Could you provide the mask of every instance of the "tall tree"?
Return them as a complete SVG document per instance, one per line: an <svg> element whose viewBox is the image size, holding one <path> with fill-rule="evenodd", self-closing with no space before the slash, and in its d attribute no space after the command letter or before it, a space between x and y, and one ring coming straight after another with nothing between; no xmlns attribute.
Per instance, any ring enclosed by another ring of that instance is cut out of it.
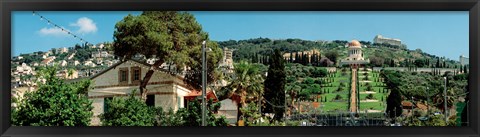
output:
<svg viewBox="0 0 480 137"><path fill-rule="evenodd" d="M440 68L440 60L441 59L437 58L436 67L439 68Z"/></svg>
<svg viewBox="0 0 480 137"><path fill-rule="evenodd" d="M387 98L387 106L386 110L389 115L390 118L393 118L398 116L402 114L401 101L401 95L399 87L401 74L400 74L397 72L390 70L385 70L381 72L381 76L385 78L385 82L387 85L387 86L391 91Z"/></svg>
<svg viewBox="0 0 480 137"><path fill-rule="evenodd" d="M139 88L142 96L141 97L144 102L146 99L147 91L146 87L154 72L154 70L164 63L175 64L177 69L182 69L186 66L193 65L200 66L199 59L189 57L194 53L202 53L199 52L203 39L208 41L208 37L207 33L203 32L201 26L190 13L185 12L167 11L145 11L140 15L136 16L132 15L128 15L125 17L115 25L114 38L114 53L124 60L129 59L138 54L143 55L148 58L154 57L158 59L146 73L142 80L141 80ZM191 68L195 68L195 66L190 66Z"/></svg>
<svg viewBox="0 0 480 137"><path fill-rule="evenodd" d="M277 120L281 120L283 117L285 110L284 105L285 107L285 92L286 76L285 65L281 52L277 49L275 49L275 50L272 56L271 56L269 65L268 74L266 79L264 83L264 90L265 92L264 97L266 101L265 108L263 112L268 113L274 113L274 119Z"/></svg>
<svg viewBox="0 0 480 137"><path fill-rule="evenodd" d="M330 51L326 53L325 56L331 61L335 64L337 63L338 54L337 51Z"/></svg>

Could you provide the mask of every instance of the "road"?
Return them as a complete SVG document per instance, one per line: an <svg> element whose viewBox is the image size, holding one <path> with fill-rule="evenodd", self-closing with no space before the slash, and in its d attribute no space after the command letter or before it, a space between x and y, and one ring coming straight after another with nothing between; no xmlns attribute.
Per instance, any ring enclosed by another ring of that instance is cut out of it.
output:
<svg viewBox="0 0 480 137"><path fill-rule="evenodd" d="M350 104L350 110L349 108L350 112L358 113L357 112L357 101L356 103L357 99L356 100L357 96L356 85L357 78L356 80L357 76L357 69L352 69L352 75L351 92L350 101L351 99Z"/></svg>

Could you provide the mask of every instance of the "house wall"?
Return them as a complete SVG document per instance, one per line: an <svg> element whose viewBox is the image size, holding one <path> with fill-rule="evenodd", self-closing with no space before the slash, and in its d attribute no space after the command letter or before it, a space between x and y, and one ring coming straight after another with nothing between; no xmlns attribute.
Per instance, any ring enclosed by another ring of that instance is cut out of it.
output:
<svg viewBox="0 0 480 137"><path fill-rule="evenodd" d="M237 116L238 112L236 102L230 99L226 99L221 101L220 100L221 106L219 109L217 114L220 116L225 116L229 124L235 124L237 121Z"/></svg>
<svg viewBox="0 0 480 137"><path fill-rule="evenodd" d="M97 98L93 99L89 99L92 101L93 111L92 109L93 113L93 116L90 123L91 123L91 125L95 126L99 126L100 124L100 120L99 115L103 113L104 109L103 107L104 103L104 98Z"/></svg>

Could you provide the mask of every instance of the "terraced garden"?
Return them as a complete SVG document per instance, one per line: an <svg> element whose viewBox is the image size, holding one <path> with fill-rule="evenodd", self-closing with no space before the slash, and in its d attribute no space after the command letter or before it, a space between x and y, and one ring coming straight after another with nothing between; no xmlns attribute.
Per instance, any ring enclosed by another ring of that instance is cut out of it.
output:
<svg viewBox="0 0 480 137"><path fill-rule="evenodd" d="M360 93L359 100L360 100L359 107L360 112L365 112L366 110L369 112L381 112L385 111L386 106L385 102L388 95L388 89L386 89L386 85L383 82L383 78L381 78L379 72L375 72L369 69L367 69L361 68L363 69L359 69L358 76L359 82L359 89Z"/></svg>
<svg viewBox="0 0 480 137"><path fill-rule="evenodd" d="M328 112L345 112L349 111L350 103L352 73L350 68L337 68L334 70L329 70L328 73L319 75L317 71L323 69L328 69L321 67L305 66L297 64L289 64L287 67L287 90L296 91L298 94L292 94L294 97L294 104L300 104L319 102L315 104L321 104L314 107L313 108L317 110L307 110L307 111ZM384 112L386 107L385 103L388 93L382 78L380 78L380 74L369 69L368 70L361 68L358 71L358 81L357 85L359 91L357 95L358 101L357 99L358 112L362 113L368 110L369 113ZM306 105L311 109L313 107ZM306 110L301 110L305 112Z"/></svg>
<svg viewBox="0 0 480 137"><path fill-rule="evenodd" d="M320 108L323 112L334 111L348 111L349 103L350 92L351 74L350 70L348 68L342 69L335 72L329 73L328 77L322 79L325 83L321 85L322 89L328 91L326 92L322 92L324 93L319 95L323 99L321 103L324 104Z"/></svg>

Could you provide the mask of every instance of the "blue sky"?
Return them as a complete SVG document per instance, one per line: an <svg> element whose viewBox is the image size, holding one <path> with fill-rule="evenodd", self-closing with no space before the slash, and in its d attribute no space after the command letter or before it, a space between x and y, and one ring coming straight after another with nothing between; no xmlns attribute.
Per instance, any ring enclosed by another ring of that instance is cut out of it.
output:
<svg viewBox="0 0 480 137"><path fill-rule="evenodd" d="M228 12L198 11L193 13L205 31L209 33L211 40L221 41L233 39L238 40L262 37L275 39L296 38L308 40L350 40L354 39L368 41L372 41L375 35L380 34L386 37L398 38L411 49L419 48L428 53L457 60L459 55L463 54L468 56L468 11L442 12L332 12L321 11L309 12L305 11L299 12L248 12L232 11ZM12 16L12 50L13 55L38 51L44 51L55 48L72 46L80 41L54 28L45 21L29 12L14 12ZM55 23L93 43L113 41L113 32L115 23L119 21L128 14L137 14L141 12L85 12L38 12Z"/></svg>

